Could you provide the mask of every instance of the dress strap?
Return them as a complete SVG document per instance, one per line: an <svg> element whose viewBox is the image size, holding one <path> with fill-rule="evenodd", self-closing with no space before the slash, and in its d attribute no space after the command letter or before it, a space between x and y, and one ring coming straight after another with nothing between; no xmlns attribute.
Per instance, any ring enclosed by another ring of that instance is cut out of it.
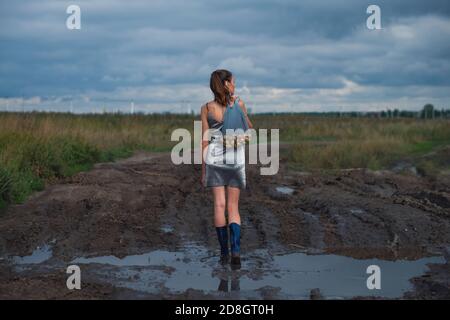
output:
<svg viewBox="0 0 450 320"><path fill-rule="evenodd" d="M228 106L233 107L235 104L236 106L237 101L239 100L239 96L237 96L234 101L232 105L231 104Z"/></svg>

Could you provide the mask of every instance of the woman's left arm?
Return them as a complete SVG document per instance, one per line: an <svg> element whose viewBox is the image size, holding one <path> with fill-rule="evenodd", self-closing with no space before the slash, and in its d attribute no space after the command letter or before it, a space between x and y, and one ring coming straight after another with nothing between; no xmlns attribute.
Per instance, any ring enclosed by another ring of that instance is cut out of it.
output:
<svg viewBox="0 0 450 320"><path fill-rule="evenodd" d="M239 100L239 105L243 111L248 124L249 128L253 128L253 126L248 116L246 107L244 102L240 99Z"/></svg>

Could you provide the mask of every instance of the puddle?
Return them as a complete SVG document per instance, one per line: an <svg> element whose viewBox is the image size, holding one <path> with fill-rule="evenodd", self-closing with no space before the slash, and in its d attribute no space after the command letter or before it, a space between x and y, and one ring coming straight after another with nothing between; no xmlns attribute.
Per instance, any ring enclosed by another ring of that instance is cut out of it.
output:
<svg viewBox="0 0 450 320"><path fill-rule="evenodd" d="M85 273L101 281L120 287L151 293L181 293L191 288L215 295L221 295L230 292L237 298L261 299L268 297L263 292L269 290L271 299L309 299L311 290L318 288L325 299L344 299L359 296L379 296L389 298L401 297L407 291L412 290L411 278L424 274L428 270L427 263L445 263L444 257L431 257L412 261L408 260L387 261L376 259L361 260L335 255L310 255L303 253L276 254L267 249L258 249L242 256L242 269L234 272L227 266L223 267L218 264L217 253L195 243L191 243L176 251L155 250L144 254L127 256L122 259L114 256L82 257L74 259L69 263L79 265ZM57 262L52 259L52 250L49 244L36 248L30 256L13 256L9 260L17 266L17 271L30 270L35 265L51 268L60 268L62 262ZM365 284L369 275L366 271L369 265L378 265L381 271L381 290L369 290Z"/></svg>
<svg viewBox="0 0 450 320"><path fill-rule="evenodd" d="M293 193L295 190L289 187L283 186L278 186L280 187L276 187L276 191L283 194L289 195L293 194Z"/></svg>
<svg viewBox="0 0 450 320"><path fill-rule="evenodd" d="M249 288L254 288L263 283L281 287L283 292L290 296L303 296L310 293L312 288L319 288L323 296L330 298L350 298L356 296L379 296L391 298L399 297L412 288L409 279L421 275L427 271L426 263L446 263L442 257L425 258L413 261L400 260L396 261L388 261L375 259L365 260L359 260L347 257L335 255L309 255L302 253L293 253L274 257L275 272L258 281L244 281L242 285ZM380 267L381 273L381 290L368 290L366 282L369 275L366 271L369 265L376 265Z"/></svg>
<svg viewBox="0 0 450 320"><path fill-rule="evenodd" d="M426 272L428 263L446 263L443 257L432 257L413 261L399 260L394 262L375 259L361 260L335 255L308 255L304 253L293 253L281 255L273 255L266 249L256 250L242 257L242 270L232 271L227 267L219 267L217 255L201 246L190 245L182 250L174 252L159 250L140 255L131 255L122 259L112 256L107 256L75 259L70 263L89 266L85 272L91 272L104 281L118 286L151 293L166 292L179 293L191 288L215 295L228 291L231 281L231 291L239 295L235 298L261 298L261 292L266 288L276 288L271 298L294 299L308 299L312 289L319 288L322 295L326 298L350 298L356 296L380 296L388 298L400 297L413 288L409 280ZM381 290L369 290L366 285L367 277L366 270L369 265L378 265L381 270Z"/></svg>
<svg viewBox="0 0 450 320"><path fill-rule="evenodd" d="M403 161L402 161L398 163L390 170L396 173L407 172L417 176L419 173L416 167L411 163Z"/></svg>
<svg viewBox="0 0 450 320"><path fill-rule="evenodd" d="M168 225L164 225L162 226L161 226L160 230L165 233L170 233L174 231L174 228L172 226Z"/></svg>
<svg viewBox="0 0 450 320"><path fill-rule="evenodd" d="M211 276L212 267L218 261L213 257L209 257L210 252L205 248L200 246L191 245L186 247L183 251L170 251L158 250L139 255L131 255L121 259L114 256L106 256L87 258L80 258L74 259L71 263L80 265L83 264L98 264L117 267L121 268L103 268L103 270L96 268L98 274L116 278L117 281L113 281L116 285L147 292L156 293L160 291L160 287L163 286L174 292L182 292L189 288L194 288L202 290L213 290L216 286L216 279Z"/></svg>
<svg viewBox="0 0 450 320"><path fill-rule="evenodd" d="M27 256L19 257L21 256L13 256L11 259L13 263L21 265L22 264L38 264L42 263L46 261L52 257L52 251L50 246L48 245L43 245L45 246L38 247L33 251L31 255Z"/></svg>

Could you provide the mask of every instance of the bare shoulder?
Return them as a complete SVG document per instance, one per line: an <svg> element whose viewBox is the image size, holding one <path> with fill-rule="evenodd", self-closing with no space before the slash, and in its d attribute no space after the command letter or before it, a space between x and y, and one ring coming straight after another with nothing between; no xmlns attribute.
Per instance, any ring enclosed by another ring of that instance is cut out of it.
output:
<svg viewBox="0 0 450 320"><path fill-rule="evenodd" d="M207 105L211 105L212 101L207 101L209 102L205 102L201 107L201 112L207 112Z"/></svg>

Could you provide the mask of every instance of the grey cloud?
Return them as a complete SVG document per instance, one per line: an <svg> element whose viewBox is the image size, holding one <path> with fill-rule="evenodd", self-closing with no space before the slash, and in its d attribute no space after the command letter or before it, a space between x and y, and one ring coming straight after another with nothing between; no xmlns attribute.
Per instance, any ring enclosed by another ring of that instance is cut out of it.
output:
<svg viewBox="0 0 450 320"><path fill-rule="evenodd" d="M124 101L131 99L150 104L168 105L179 86L207 93L194 95L190 100L207 98L209 75L216 68L230 68L237 76L238 86L253 88L279 88L290 94L291 108L304 105L301 99L306 99L310 105L321 105L324 110L338 102L342 105L354 106L358 103L366 104L398 99L408 94L406 88L426 88L423 98L433 99L433 86L441 104L449 99L438 91L450 86L450 3L446 1L377 1L382 10L383 31L370 31L365 28L366 8L372 2L359 0L341 1L296 0L282 1L255 0L247 1L133 1L105 0L77 1L82 9L82 31L68 31L65 27L65 8L72 2L60 1L26 1L2 3L0 14L0 39L2 46L0 53L0 97L40 97L40 102L53 101L59 96L82 97L92 95L95 101ZM362 89L340 96L340 92L347 92L349 82ZM337 101L316 92L325 92L336 97ZM368 91L370 96L361 98Z"/></svg>

